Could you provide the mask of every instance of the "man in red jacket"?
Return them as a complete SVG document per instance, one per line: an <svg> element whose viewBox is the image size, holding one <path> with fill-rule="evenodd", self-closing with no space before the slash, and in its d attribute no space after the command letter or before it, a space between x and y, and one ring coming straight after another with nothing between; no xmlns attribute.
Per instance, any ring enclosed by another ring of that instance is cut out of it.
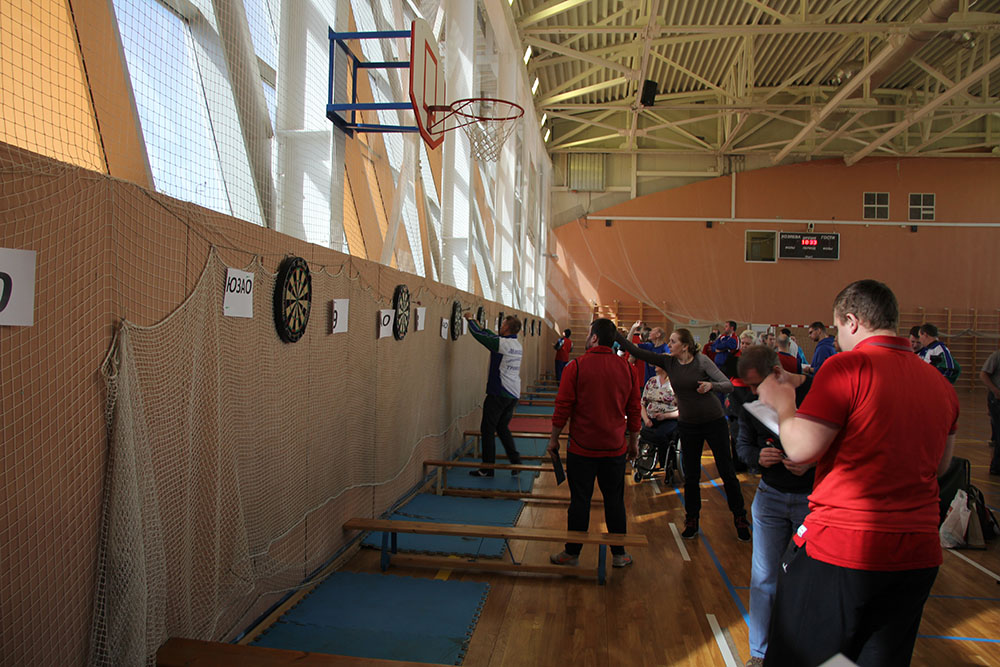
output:
<svg viewBox="0 0 1000 667"><path fill-rule="evenodd" d="M626 511L624 501L625 461L634 459L638 452L638 434L642 425L640 412L639 385L627 362L612 350L617 328L611 320L603 318L593 321L586 343L586 353L567 366L556 398L548 453L558 453L560 446L559 437L567 421L571 420L566 461L566 473L571 495L567 524L569 530L588 531L595 477L603 495L608 532L625 534L626 530ZM582 543L566 543L564 551L551 556L552 563L574 566L578 564ZM625 567L633 561L622 546L611 546L612 566ZM625 438L626 425L629 433L627 446Z"/></svg>

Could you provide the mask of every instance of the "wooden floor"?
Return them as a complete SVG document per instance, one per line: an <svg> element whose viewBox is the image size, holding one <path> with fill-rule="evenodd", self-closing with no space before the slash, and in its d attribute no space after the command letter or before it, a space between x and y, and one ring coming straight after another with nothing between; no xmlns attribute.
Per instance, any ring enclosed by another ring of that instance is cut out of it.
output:
<svg viewBox="0 0 1000 667"><path fill-rule="evenodd" d="M636 665L742 665L750 657L744 610L748 609L751 544L738 542L718 479L714 486L707 475L703 478L702 536L698 540L681 542L690 560L685 560L671 526L684 522L683 506L674 488L658 488L648 481L636 486L629 477L626 498L629 511L629 530L648 535L650 548L633 551L634 565L611 572L606 586L598 586L594 580L527 575L513 576L470 572L391 568L392 574L487 581L492 586L463 664L470 666L570 665L574 667ZM986 551L945 552L943 565L925 609L912 663L916 666L963 665L1000 665L1000 584L990 573L1000 574L1000 541L994 541ZM973 483L983 490L989 505L1000 508L1000 477L987 475L989 429L983 391L960 394L962 413L956 454L971 459ZM565 528L565 505L526 505L519 525ZM549 553L562 547L533 542L512 545L516 558L546 564ZM363 548L343 569L378 572L378 551ZM742 473L743 491L749 509L758 478ZM602 508L594 507L590 529L604 529ZM538 492L551 491L552 477L544 474L535 485ZM582 564L596 563L596 548L583 549ZM715 474L711 457L703 459L707 474Z"/></svg>

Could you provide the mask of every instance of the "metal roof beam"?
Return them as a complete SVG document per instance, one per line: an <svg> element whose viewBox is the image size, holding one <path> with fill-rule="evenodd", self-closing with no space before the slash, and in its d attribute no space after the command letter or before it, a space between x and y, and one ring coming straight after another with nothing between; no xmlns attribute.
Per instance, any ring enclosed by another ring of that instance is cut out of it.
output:
<svg viewBox="0 0 1000 667"><path fill-rule="evenodd" d="M517 27L520 28L540 22L562 13L582 4L585 4L591 0L553 0L544 4L532 13L521 17L517 22Z"/></svg>
<svg viewBox="0 0 1000 667"><path fill-rule="evenodd" d="M930 102L906 118L894 127L873 141L866 147L844 160L848 166L852 165L899 134L911 125L937 109L954 97L965 91L968 87L984 78L1000 67L1000 55L997 55Z"/></svg>
<svg viewBox="0 0 1000 667"><path fill-rule="evenodd" d="M667 65L677 70L690 77L709 88L731 99L735 100L739 99L735 95L678 63L654 51L652 55Z"/></svg>
<svg viewBox="0 0 1000 667"><path fill-rule="evenodd" d="M782 160L849 97L865 83L871 75L901 47L902 40L894 37L889 44L885 45L875 57L870 59L867 65L857 74L847 81L829 101L800 131L773 159L773 163L777 164Z"/></svg>
<svg viewBox="0 0 1000 667"><path fill-rule="evenodd" d="M630 80L625 77L617 77L605 81L554 95L539 101L538 105L554 104L572 98L602 90L622 84L626 83Z"/></svg>
<svg viewBox="0 0 1000 667"><path fill-rule="evenodd" d="M615 71L634 80L637 75L636 71L612 61L593 56L583 52L556 44L548 41L535 38L527 38L523 41L534 48L543 49L564 55L608 69Z"/></svg>
<svg viewBox="0 0 1000 667"><path fill-rule="evenodd" d="M773 17L784 24L796 22L794 20L767 5L759 0L744 0L744 3L752 6Z"/></svg>

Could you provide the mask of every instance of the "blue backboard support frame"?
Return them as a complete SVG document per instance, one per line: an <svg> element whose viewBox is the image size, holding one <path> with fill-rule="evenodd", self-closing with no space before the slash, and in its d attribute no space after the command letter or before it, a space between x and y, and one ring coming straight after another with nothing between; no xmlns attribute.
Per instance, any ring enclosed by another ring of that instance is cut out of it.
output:
<svg viewBox="0 0 1000 667"><path fill-rule="evenodd" d="M352 136L354 132L419 132L417 125L396 125L358 122L358 111L399 110L414 110L411 102L362 103L357 101L357 75L359 70L372 69L410 69L410 61L389 61L369 62L363 61L353 53L347 43L348 40L363 39L377 39L410 38L411 31L336 32L329 29L330 55L328 89L327 117L348 136ZM343 52L342 57L346 57L351 71L350 103L333 103L335 66L339 50Z"/></svg>

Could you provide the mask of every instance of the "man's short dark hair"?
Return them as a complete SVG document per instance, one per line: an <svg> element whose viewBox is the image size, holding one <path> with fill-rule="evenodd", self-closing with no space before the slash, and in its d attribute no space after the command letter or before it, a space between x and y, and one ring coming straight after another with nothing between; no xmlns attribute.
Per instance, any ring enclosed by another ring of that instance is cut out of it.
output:
<svg viewBox="0 0 1000 667"><path fill-rule="evenodd" d="M791 335L791 330L788 328L781 328L780 333L790 337Z"/></svg>
<svg viewBox="0 0 1000 667"><path fill-rule="evenodd" d="M737 327L737 323L734 321L729 320L727 323L734 332L736 331Z"/></svg>
<svg viewBox="0 0 1000 667"><path fill-rule="evenodd" d="M709 336L709 340L710 342L715 341L718 337L718 332L714 331L712 331Z"/></svg>
<svg viewBox="0 0 1000 667"><path fill-rule="evenodd" d="M807 327L811 330L814 329L820 330L826 332L826 326L823 322L819 321L815 321Z"/></svg>
<svg viewBox="0 0 1000 667"><path fill-rule="evenodd" d="M568 328L563 331L564 337L570 338L571 336L571 330Z"/></svg>
<svg viewBox="0 0 1000 667"><path fill-rule="evenodd" d="M845 320L847 313L852 313L870 330L895 330L898 322L899 312L898 303L895 296L889 287L883 283L872 279L863 279L850 284L841 291L834 300L834 313L838 319Z"/></svg>
<svg viewBox="0 0 1000 667"><path fill-rule="evenodd" d="M761 380L767 377L772 371L774 367L780 365L779 357L775 350L765 345L754 345L743 349L737 367L738 374L742 379L750 369L755 370Z"/></svg>
<svg viewBox="0 0 1000 667"><path fill-rule="evenodd" d="M522 325L521 321L515 315L511 315L504 318L504 324L507 324L509 328L510 334L517 335L521 331Z"/></svg>
<svg viewBox="0 0 1000 667"><path fill-rule="evenodd" d="M909 332L909 336L915 338L919 337L920 329L921 328L919 325L915 325L910 328Z"/></svg>
<svg viewBox="0 0 1000 667"><path fill-rule="evenodd" d="M597 344L610 347L614 343L617 332L617 328L612 320L605 318L598 318L592 322L590 330L590 335L597 335Z"/></svg>
<svg viewBox="0 0 1000 667"><path fill-rule="evenodd" d="M939 329L934 325L929 323L925 323L919 327L919 331L923 333L932 338L937 338L939 334Z"/></svg>

